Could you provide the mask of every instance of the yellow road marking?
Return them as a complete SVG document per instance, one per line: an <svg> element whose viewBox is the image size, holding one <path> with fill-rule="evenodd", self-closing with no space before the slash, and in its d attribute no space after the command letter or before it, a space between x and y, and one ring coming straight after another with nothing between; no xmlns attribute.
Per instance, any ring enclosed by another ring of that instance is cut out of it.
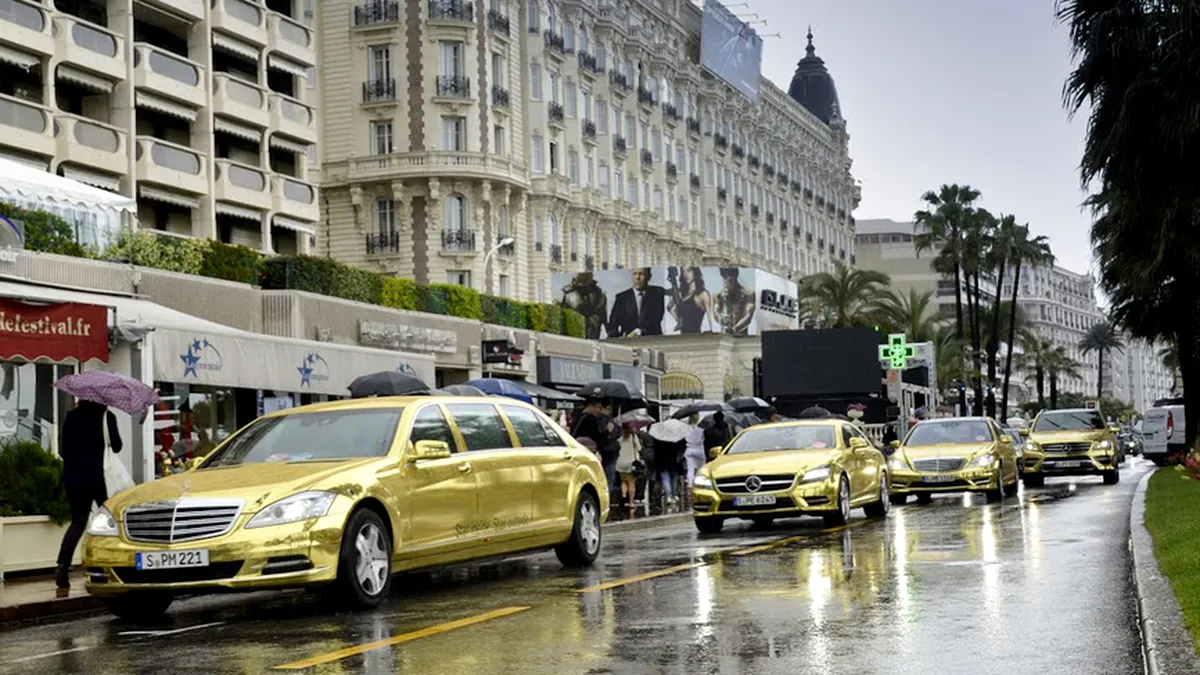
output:
<svg viewBox="0 0 1200 675"><path fill-rule="evenodd" d="M274 670L302 670L347 658L378 649L398 645L449 631L516 614L531 609L528 605L527 606L509 607L429 627L377 641L363 644L319 655L303 660L276 666Z"/></svg>
<svg viewBox="0 0 1200 675"><path fill-rule="evenodd" d="M742 556L760 552L787 545L810 537L807 535L799 535L778 540L769 543L736 550L729 552L728 555L735 556Z"/></svg>
<svg viewBox="0 0 1200 675"><path fill-rule="evenodd" d="M708 564L701 561L679 565L651 572L616 580L577 590L578 593L584 593L601 591L637 582L668 575L697 568Z"/></svg>

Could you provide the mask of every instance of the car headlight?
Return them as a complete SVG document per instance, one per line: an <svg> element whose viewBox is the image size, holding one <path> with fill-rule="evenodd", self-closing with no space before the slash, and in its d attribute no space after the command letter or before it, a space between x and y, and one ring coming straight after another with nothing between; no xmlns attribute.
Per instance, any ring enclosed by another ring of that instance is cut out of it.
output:
<svg viewBox="0 0 1200 675"><path fill-rule="evenodd" d="M117 536L119 532L117 523L111 512L106 507L102 507L92 516L87 529L87 534L93 536Z"/></svg>
<svg viewBox="0 0 1200 675"><path fill-rule="evenodd" d="M694 478L693 487L700 488L710 489L713 487L713 483L710 477L702 474L697 474Z"/></svg>
<svg viewBox="0 0 1200 675"><path fill-rule="evenodd" d="M1111 441L1107 440L1100 440L1096 445L1097 449L1102 450L1106 450L1111 449L1112 445Z"/></svg>
<svg viewBox="0 0 1200 675"><path fill-rule="evenodd" d="M321 517L326 515L336 496L334 492L316 491L309 491L290 496L275 502L258 512L245 527L249 529L291 523Z"/></svg>
<svg viewBox="0 0 1200 675"><path fill-rule="evenodd" d="M991 467L995 461L994 455L989 454L985 454L977 457L971 462L969 466L974 467Z"/></svg>
<svg viewBox="0 0 1200 675"><path fill-rule="evenodd" d="M912 470L910 465L904 458L894 456L889 459L888 464L889 469L895 471L910 471Z"/></svg>
<svg viewBox="0 0 1200 675"><path fill-rule="evenodd" d="M806 472L801 479L800 483L807 483L818 482L826 480L831 476L831 468L828 466L817 467Z"/></svg>

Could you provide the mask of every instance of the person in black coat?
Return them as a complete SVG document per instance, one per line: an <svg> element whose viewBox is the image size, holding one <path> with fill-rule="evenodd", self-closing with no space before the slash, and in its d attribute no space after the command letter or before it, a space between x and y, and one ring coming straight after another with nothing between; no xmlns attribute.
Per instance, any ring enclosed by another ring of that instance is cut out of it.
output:
<svg viewBox="0 0 1200 675"><path fill-rule="evenodd" d="M104 472L104 455L106 446L103 425L107 425L109 446L114 453L123 449L115 417L104 405L81 400L65 417L61 430L59 447L63 462L63 482L71 512L71 523L64 535L57 560L56 583L59 588L69 588L69 567L79 541L87 526L93 504L102 505L108 498Z"/></svg>
<svg viewBox="0 0 1200 675"><path fill-rule="evenodd" d="M650 286L651 268L636 268L632 274L632 288L623 291L615 296L608 324L608 338L633 337L647 335L662 335L662 324L665 312L665 289L660 286Z"/></svg>

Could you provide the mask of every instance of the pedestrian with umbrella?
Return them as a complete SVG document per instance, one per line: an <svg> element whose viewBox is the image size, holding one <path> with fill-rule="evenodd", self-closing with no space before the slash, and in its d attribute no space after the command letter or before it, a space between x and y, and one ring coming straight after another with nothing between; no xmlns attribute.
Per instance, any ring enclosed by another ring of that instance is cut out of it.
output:
<svg viewBox="0 0 1200 675"><path fill-rule="evenodd" d="M649 433L654 439L654 470L660 476L665 506L674 506L679 500L677 486L681 462L686 440L693 430L691 425L681 420L673 419L649 426Z"/></svg>
<svg viewBox="0 0 1200 675"><path fill-rule="evenodd" d="M430 387L419 378L406 373L395 371L381 371L356 378L348 387L352 398L362 398L384 396L427 395L431 393Z"/></svg>
<svg viewBox="0 0 1200 675"><path fill-rule="evenodd" d="M501 378L481 378L468 382L467 384L480 390L489 395L506 397L532 404L534 400L528 391L512 380Z"/></svg>
<svg viewBox="0 0 1200 675"><path fill-rule="evenodd" d="M119 453L123 447L115 415L107 409L111 406L133 415L144 415L151 406L160 400L153 388L128 376L105 371L90 371L60 378L55 384L56 388L76 397L78 404L66 414L60 433L59 449L63 462L63 483L71 513L71 522L61 541L55 576L56 586L60 589L70 589L69 567L79 541L87 526L93 505L102 506L110 495L133 486L132 480L119 462L109 458L109 453Z"/></svg>
<svg viewBox="0 0 1200 675"><path fill-rule="evenodd" d="M765 412L769 409L773 410L772 406L763 399L757 397L749 396L747 397L739 397L733 398L726 402L734 411L739 412L758 413Z"/></svg>
<svg viewBox="0 0 1200 675"><path fill-rule="evenodd" d="M588 398L582 412L574 422L571 432L572 436L581 440L586 439L592 442L596 451L600 458L606 477L610 494L615 494L618 488L617 479L617 462L620 452L620 431L618 425L612 419L611 406L601 399Z"/></svg>

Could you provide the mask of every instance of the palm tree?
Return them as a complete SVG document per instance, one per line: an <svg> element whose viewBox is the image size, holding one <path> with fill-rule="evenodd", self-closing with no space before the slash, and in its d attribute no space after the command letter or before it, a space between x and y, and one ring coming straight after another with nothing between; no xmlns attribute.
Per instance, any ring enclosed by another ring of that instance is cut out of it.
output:
<svg viewBox="0 0 1200 675"><path fill-rule="evenodd" d="M1013 360L1013 351L1018 325L1016 314L1018 310L1018 296L1022 269L1025 264L1035 267L1053 263L1054 257L1050 250L1048 241L1045 236L1029 237L1030 231L1028 225L1020 225L1011 234L1011 239L1008 243L1009 262L1013 267L1013 279L1011 300L1009 309L1010 315L1008 326L1001 409L1007 412L1008 406L1008 393Z"/></svg>
<svg viewBox="0 0 1200 675"><path fill-rule="evenodd" d="M850 268L839 261L835 261L835 271L815 274L804 279L800 290L801 300L810 304L817 313L825 317L824 326L835 328L871 325L875 319L874 311L880 297L890 283L890 278L885 274L875 271Z"/></svg>
<svg viewBox="0 0 1200 675"><path fill-rule="evenodd" d="M1045 391L1047 367L1053 363L1053 354L1055 347L1051 342L1042 338L1036 333L1030 330L1025 330L1020 336L1022 352L1018 357L1018 367L1025 372L1032 372L1035 378L1039 409L1046 409Z"/></svg>
<svg viewBox="0 0 1200 675"><path fill-rule="evenodd" d="M1170 343L1160 349L1157 354L1160 359L1163 366L1171 372L1172 378L1171 393L1177 392L1178 380L1178 373L1180 365L1179 360L1179 350L1177 344Z"/></svg>
<svg viewBox="0 0 1200 675"><path fill-rule="evenodd" d="M1058 409L1058 384L1061 379L1068 378L1080 378L1079 365L1070 355L1064 347L1060 345L1053 348L1048 357L1046 365L1046 371L1049 379L1050 395L1050 409Z"/></svg>
<svg viewBox="0 0 1200 675"><path fill-rule="evenodd" d="M989 389L987 400L987 415L995 417L996 412L995 389L1001 334L1003 286L1006 268L1012 255L1012 248L1016 241L1016 234L1019 227L1014 216L1008 215L1002 217L998 222L991 238L991 245L987 253L987 266L996 271L995 292L989 321L982 322L985 327L990 326L989 337L985 340Z"/></svg>
<svg viewBox="0 0 1200 675"><path fill-rule="evenodd" d="M1156 2L1098 2L1094 0L1058 0L1059 19L1068 25L1076 65L1065 86L1065 104L1074 114L1086 106L1090 114L1081 166L1082 185L1101 187L1088 201L1097 214L1091 233L1100 268L1099 281L1110 301L1110 318L1137 339L1173 341L1180 346L1181 378L1200 380L1200 297L1193 292L1200 280L1200 227L1194 215L1200 199L1200 185L1177 167L1195 165L1200 146L1200 88L1195 87L1195 65L1200 58L1200 28L1195 0L1163 0ZM1200 387L1185 388L1186 445L1194 443L1200 418Z"/></svg>
<svg viewBox="0 0 1200 675"><path fill-rule="evenodd" d="M963 354L965 343L957 337L953 326L943 326L937 333L934 339L937 376L937 385L940 392L949 390L954 381L964 381L967 376Z"/></svg>
<svg viewBox="0 0 1200 675"><path fill-rule="evenodd" d="M891 288L885 290L877 302L875 313L881 321L898 332L904 332L910 342L926 342L935 340L941 328L946 322L945 318L937 314L937 307L934 299L935 291L919 292L915 289L910 289L907 295L903 295Z"/></svg>
<svg viewBox="0 0 1200 675"><path fill-rule="evenodd" d="M967 221L963 234L963 243L961 251L961 266L968 285L967 304L972 350L972 360L974 377L973 384L975 395L974 414L982 416L984 403L984 389L982 377L982 334L980 278L987 266L994 233L999 221L989 212L983 209L977 209Z"/></svg>
<svg viewBox="0 0 1200 675"><path fill-rule="evenodd" d="M1103 398L1103 385L1104 363L1105 358L1112 349L1120 349L1125 345L1110 322L1101 321L1091 326L1079 343L1079 347L1083 354L1096 353L1098 357L1098 368L1097 401Z"/></svg>
<svg viewBox="0 0 1200 675"><path fill-rule="evenodd" d="M980 192L968 186L945 184L937 191L928 191L921 197L929 208L915 213L914 218L918 230L914 240L917 255L924 251L936 251L941 264L935 261L935 269L944 274L953 275L955 283L956 335L961 340L964 336L962 297L962 273L961 269L963 234L974 210L974 204L980 196Z"/></svg>

